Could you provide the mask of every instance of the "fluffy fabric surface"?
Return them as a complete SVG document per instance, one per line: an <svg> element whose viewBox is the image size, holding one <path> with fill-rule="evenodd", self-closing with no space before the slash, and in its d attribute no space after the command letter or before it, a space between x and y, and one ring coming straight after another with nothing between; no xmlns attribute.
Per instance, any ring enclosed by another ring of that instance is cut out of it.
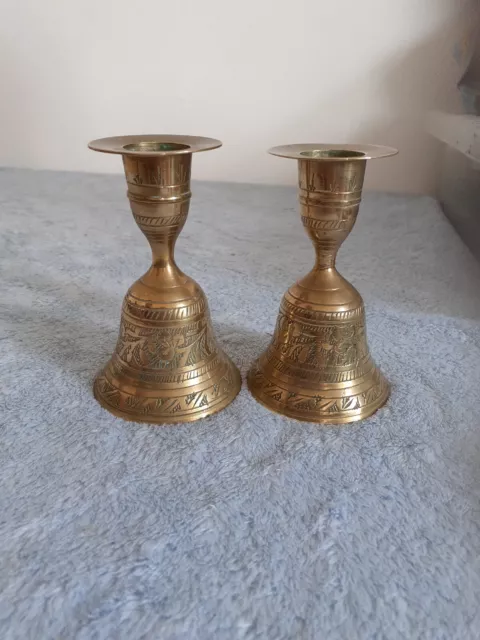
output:
<svg viewBox="0 0 480 640"><path fill-rule="evenodd" d="M0 171L1 240L0 353L1 424L0 633L1 639L322 640L415 638L461 640L480 637L480 268L431 198L366 194L355 229L340 252L339 269L362 293L366 303L370 349L394 387L389 404L366 422L343 427L324 427L296 422L269 412L253 400L245 385L237 399L222 413L195 424L167 427L140 426L114 418L92 399L92 377L115 347L123 294L149 266L150 252L129 211L123 176L5 170ZM270 338L283 291L313 265L313 250L299 220L295 188L203 183L195 184L190 216L177 246L177 261L207 292L217 337L244 374Z"/></svg>

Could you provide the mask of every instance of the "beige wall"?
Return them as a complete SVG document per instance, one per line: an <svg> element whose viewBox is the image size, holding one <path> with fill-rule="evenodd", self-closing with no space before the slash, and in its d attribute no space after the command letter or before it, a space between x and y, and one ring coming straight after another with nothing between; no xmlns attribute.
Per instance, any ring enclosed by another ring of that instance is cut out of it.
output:
<svg viewBox="0 0 480 640"><path fill-rule="evenodd" d="M95 137L131 133L165 132L209 135L225 141L222 150L196 156L195 178L291 184L296 179L293 163L266 155L265 150L273 144L308 141L385 143L401 148L398 158L372 164L369 170L369 186L384 189L431 192L437 146L424 134L423 115L428 106L442 107L465 66L469 44L464 39L477 0L244 0L237 2L223 0L5 0L0 27L0 67L2 82L0 113L0 164L39 168L120 172L120 159L87 151L86 142Z"/></svg>

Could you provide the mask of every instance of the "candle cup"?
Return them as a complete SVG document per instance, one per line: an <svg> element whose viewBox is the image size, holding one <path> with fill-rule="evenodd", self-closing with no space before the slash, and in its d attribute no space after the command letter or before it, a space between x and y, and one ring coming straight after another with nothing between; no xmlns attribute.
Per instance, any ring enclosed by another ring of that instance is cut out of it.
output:
<svg viewBox="0 0 480 640"><path fill-rule="evenodd" d="M187 217L191 195L190 182L192 154L222 146L218 140L193 136L148 135L107 138L93 141L88 146L95 151L122 155L128 190L127 194L135 221L148 240L152 251L152 264L148 271L129 288L123 303L119 336L113 356L94 380L94 394L99 403L110 412L125 419L156 424L190 422L222 410L233 400L240 390L241 378L238 370L218 345L213 332L206 297L199 285L179 269L174 260L174 245Z"/></svg>
<svg viewBox="0 0 480 640"><path fill-rule="evenodd" d="M359 209L367 160L394 155L396 149L371 145L296 144L272 148L270 154L298 160L300 208L303 225L315 248L316 258L314 267L306 276L289 288L282 300L273 338L267 349L250 369L247 380L250 391L259 402L275 412L300 420L321 423L342 424L364 419L372 414L385 403L389 395L389 384L371 357L366 340L364 304L358 291L339 274L335 266L337 251L352 229Z"/></svg>

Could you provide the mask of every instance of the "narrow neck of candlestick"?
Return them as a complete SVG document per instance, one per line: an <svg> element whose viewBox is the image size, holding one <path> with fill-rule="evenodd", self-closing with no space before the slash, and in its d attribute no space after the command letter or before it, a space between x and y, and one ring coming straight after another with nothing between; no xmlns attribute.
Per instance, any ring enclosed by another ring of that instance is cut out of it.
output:
<svg viewBox="0 0 480 640"><path fill-rule="evenodd" d="M176 240L187 218L190 198L190 178L192 153L157 156L124 155L123 160L128 189L128 195L135 221L148 240L152 250L152 265L156 269L167 273L179 271L174 260L174 249Z"/></svg>
<svg viewBox="0 0 480 640"><path fill-rule="evenodd" d="M305 229L315 247L316 259L314 270L334 269L337 252L352 229L356 219L361 199L366 164L366 160L338 160L335 155L333 159L304 159L298 161L299 181L299 196L302 220Z"/></svg>

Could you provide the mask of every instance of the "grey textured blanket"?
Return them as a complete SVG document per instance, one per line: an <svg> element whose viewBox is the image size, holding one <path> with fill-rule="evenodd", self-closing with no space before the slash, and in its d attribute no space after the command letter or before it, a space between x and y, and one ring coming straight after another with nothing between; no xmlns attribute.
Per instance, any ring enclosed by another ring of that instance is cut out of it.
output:
<svg viewBox="0 0 480 640"><path fill-rule="evenodd" d="M269 412L254 401L245 387L228 410L196 424L159 428L126 423L109 415L92 399L92 376L115 347L122 298L129 285L148 268L150 252L128 209L123 177L3 169L0 173L1 248L0 341L0 562L0 638L9 639L314 640L407 638L465 640L480 636L480 269L431 198L366 195L356 227L340 252L339 269L362 293L366 302L370 348L394 387L390 403L366 422L347 427L323 427L295 422ZM252 360L267 345L284 289L312 266L313 250L299 220L294 188L195 183L190 217L178 243L177 262L206 290L218 338L244 374Z"/></svg>

